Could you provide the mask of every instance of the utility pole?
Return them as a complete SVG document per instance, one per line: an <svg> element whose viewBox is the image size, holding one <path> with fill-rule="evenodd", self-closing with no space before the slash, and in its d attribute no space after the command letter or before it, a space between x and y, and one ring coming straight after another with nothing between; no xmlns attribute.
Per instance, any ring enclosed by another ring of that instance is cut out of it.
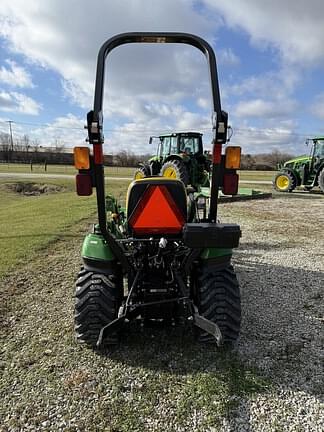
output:
<svg viewBox="0 0 324 432"><path fill-rule="evenodd" d="M11 155L10 159L12 159L13 153L13 142L12 125L13 121L9 120L10 121L6 121L9 123L10 137L10 146L11 148L10 153L10 157Z"/></svg>

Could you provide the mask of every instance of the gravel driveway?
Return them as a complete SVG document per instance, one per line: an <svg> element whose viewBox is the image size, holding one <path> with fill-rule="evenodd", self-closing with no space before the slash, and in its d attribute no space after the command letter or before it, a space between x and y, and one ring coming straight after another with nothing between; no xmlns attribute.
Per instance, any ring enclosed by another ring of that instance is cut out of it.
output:
<svg viewBox="0 0 324 432"><path fill-rule="evenodd" d="M167 329L140 329L134 324L125 335L122 344L111 353L97 354L75 343L73 337L73 281L79 266L79 251L86 226L77 227L73 233L42 251L37 259L27 264L1 282L0 293L1 328L0 363L0 431L269 431L324 431L323 377L324 213L324 198L289 194L269 200L228 203L220 207L221 220L240 223L243 231L241 246L235 253L234 262L241 285L243 318L241 336L236 351L229 353L195 344L190 327Z"/></svg>

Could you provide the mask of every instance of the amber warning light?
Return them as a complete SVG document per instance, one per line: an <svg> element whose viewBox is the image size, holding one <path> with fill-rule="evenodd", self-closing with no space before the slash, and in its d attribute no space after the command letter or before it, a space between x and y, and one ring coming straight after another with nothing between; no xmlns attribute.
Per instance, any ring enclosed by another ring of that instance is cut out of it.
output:
<svg viewBox="0 0 324 432"><path fill-rule="evenodd" d="M76 176L76 189L77 195L82 196L88 196L92 194L92 179L90 171L90 152L89 148L85 147L74 147L74 162L75 168L79 170L79 172Z"/></svg>
<svg viewBox="0 0 324 432"><path fill-rule="evenodd" d="M225 168L228 169L238 169L240 168L241 158L241 147L237 146L230 146L226 148L225 153Z"/></svg>
<svg viewBox="0 0 324 432"><path fill-rule="evenodd" d="M74 164L76 169L79 169L86 170L90 168L90 151L88 147L74 147Z"/></svg>
<svg viewBox="0 0 324 432"><path fill-rule="evenodd" d="M132 215L130 216L129 223L135 234L177 234L181 231L185 221L184 216L175 203L166 186L160 185L155 186L150 185L137 205Z"/></svg>

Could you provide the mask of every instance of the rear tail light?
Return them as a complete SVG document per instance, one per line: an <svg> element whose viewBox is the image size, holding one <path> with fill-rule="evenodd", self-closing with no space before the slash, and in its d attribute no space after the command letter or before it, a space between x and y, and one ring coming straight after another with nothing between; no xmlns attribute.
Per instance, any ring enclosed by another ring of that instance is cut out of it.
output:
<svg viewBox="0 0 324 432"><path fill-rule="evenodd" d="M92 193L92 180L91 175L87 174L77 174L76 177L76 187L77 195L82 196L90 196Z"/></svg>
<svg viewBox="0 0 324 432"><path fill-rule="evenodd" d="M239 178L238 174L234 173L225 173L223 179L223 184L222 191L224 195L236 195L238 192L238 188Z"/></svg>
<svg viewBox="0 0 324 432"><path fill-rule="evenodd" d="M104 161L103 152L102 144L94 144L94 163L97 164L103 164Z"/></svg>

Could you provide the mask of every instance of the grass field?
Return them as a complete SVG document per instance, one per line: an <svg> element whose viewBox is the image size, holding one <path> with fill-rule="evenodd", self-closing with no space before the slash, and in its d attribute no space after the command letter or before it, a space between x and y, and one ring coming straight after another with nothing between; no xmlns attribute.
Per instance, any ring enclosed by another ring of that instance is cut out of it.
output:
<svg viewBox="0 0 324 432"><path fill-rule="evenodd" d="M7 173L5 172L20 173L53 174L60 174L75 175L76 171L73 165L47 165L46 172L45 169L44 164L33 164L32 171L30 164L16 164L12 163L8 164L2 163L0 165L0 172ZM132 177L135 168L121 167L105 167L105 174L108 176Z"/></svg>
<svg viewBox="0 0 324 432"><path fill-rule="evenodd" d="M13 179L0 179L0 226L5 228L0 235L2 247L2 256L0 262L0 276L20 262L26 261L39 250L51 242L68 234L70 227L95 213L96 205L95 196L82 198L76 196L73 178L69 179L50 179L46 182L42 179L33 180L26 178ZM47 194L36 196L26 196L16 193L9 189L8 184L37 181L37 185L56 185L63 188L63 192ZM119 200L124 201L128 182L124 181L115 182L108 179L107 183L109 192L114 194ZM29 165L15 164L8 165L0 164L0 172L17 173L29 173ZM127 177L132 175L133 168L106 167L106 176ZM75 168L71 166L48 165L47 174L75 174ZM241 177L250 180L267 180L272 172L249 171L241 173ZM249 186L262 190L269 191L272 186L266 185L253 185ZM44 174L43 167L34 167L32 173Z"/></svg>
<svg viewBox="0 0 324 432"><path fill-rule="evenodd" d="M17 182L1 180L0 185L0 224L1 228L0 239L1 246L0 277L20 263L30 260L42 249L46 255L46 246L57 239L70 236L71 227L94 214L96 209L95 195L88 197L78 197L75 192L74 180L60 180L46 184L63 188L62 192L43 194L36 196L26 196L13 191L10 185L22 183L21 178ZM118 197L124 199L127 182L110 183L110 190ZM39 182L40 187L46 182Z"/></svg>

